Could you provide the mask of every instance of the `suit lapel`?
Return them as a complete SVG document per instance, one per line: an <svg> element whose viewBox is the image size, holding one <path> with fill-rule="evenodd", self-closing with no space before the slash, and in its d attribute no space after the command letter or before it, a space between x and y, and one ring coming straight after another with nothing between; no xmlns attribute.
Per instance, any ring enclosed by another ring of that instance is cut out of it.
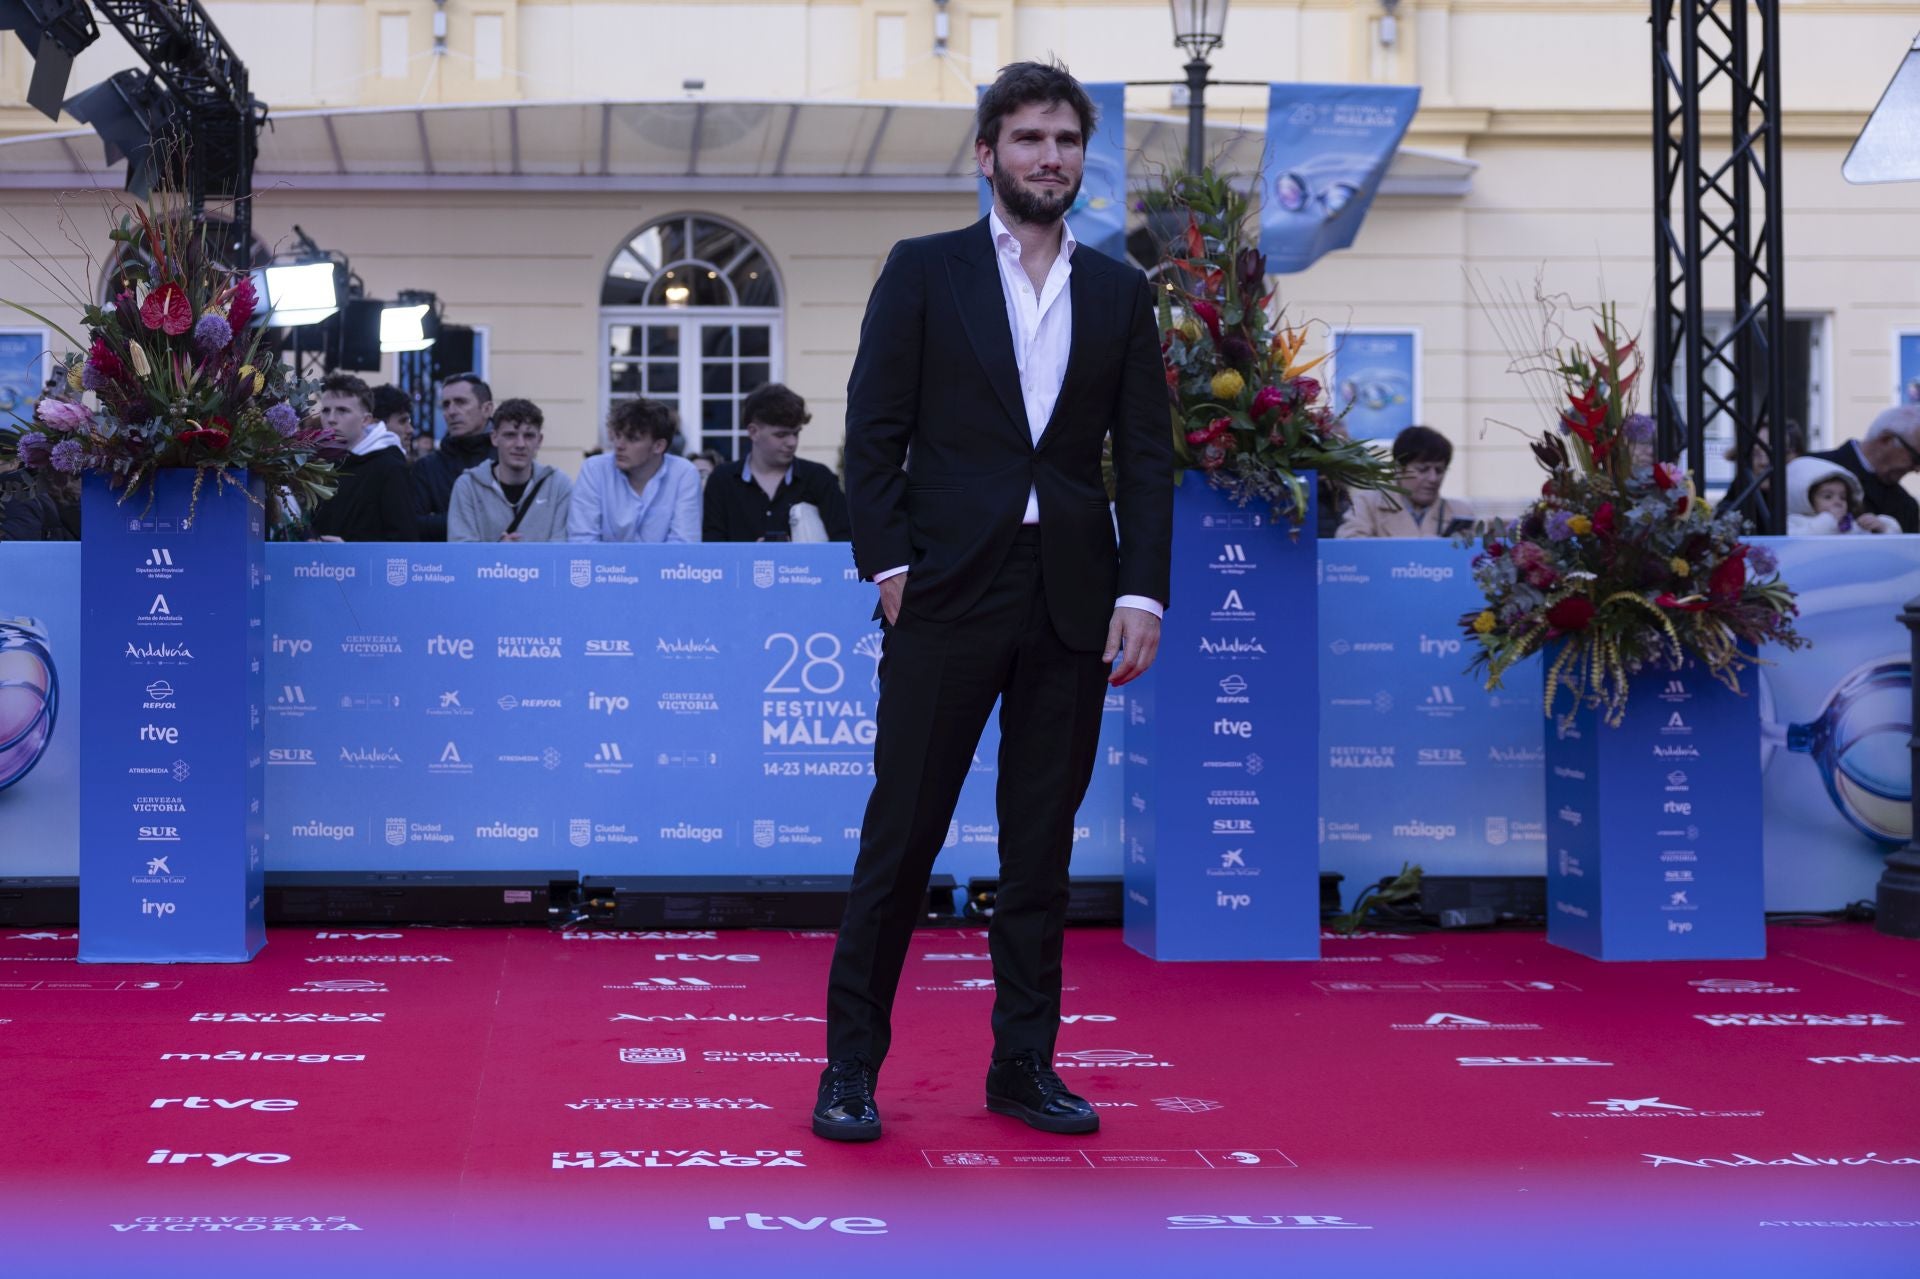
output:
<svg viewBox="0 0 1920 1279"><path fill-rule="evenodd" d="M1005 298L987 220L983 219L967 232L964 252L949 257L948 268L956 305L973 351L994 390L1023 439L1031 442Z"/></svg>
<svg viewBox="0 0 1920 1279"><path fill-rule="evenodd" d="M1082 245L1076 252L1069 280L1069 295L1072 307L1068 362L1050 419L1036 446L1044 446L1060 419L1063 408L1079 400L1079 382L1084 379L1091 355L1106 334L1111 312L1111 277L1099 270L1097 259Z"/></svg>

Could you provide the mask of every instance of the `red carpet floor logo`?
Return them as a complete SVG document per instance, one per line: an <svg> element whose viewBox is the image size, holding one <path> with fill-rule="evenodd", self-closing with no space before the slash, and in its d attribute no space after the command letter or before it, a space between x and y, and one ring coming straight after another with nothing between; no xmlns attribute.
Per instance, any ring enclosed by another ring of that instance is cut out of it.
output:
<svg viewBox="0 0 1920 1279"><path fill-rule="evenodd" d="M824 1023L825 1018L790 1013L757 1015L728 1014L720 1015L695 1015L690 1013L678 1014L645 1015L626 1013L616 1013L609 1017L609 1021L657 1022L744 1023Z"/></svg>
<svg viewBox="0 0 1920 1279"><path fill-rule="evenodd" d="M283 1153L255 1152L214 1153L208 1152L177 1152L162 1148L154 1150L145 1163L157 1165L189 1165L202 1161L214 1168L225 1168L238 1163L262 1165L277 1165L291 1162L292 1156Z"/></svg>
<svg viewBox="0 0 1920 1279"><path fill-rule="evenodd" d="M389 993L387 985L383 982L369 979L336 979L310 981L290 989L290 993L361 995Z"/></svg>
<svg viewBox="0 0 1920 1279"><path fill-rule="evenodd" d="M1573 1111L1551 1111L1552 1117L1561 1118L1692 1119L1715 1118L1761 1118L1766 1112L1759 1110L1701 1110L1675 1103L1669 1103L1656 1096L1630 1099L1613 1098L1591 1101L1586 1104L1600 1109Z"/></svg>
<svg viewBox="0 0 1920 1279"><path fill-rule="evenodd" d="M1712 1026L1852 1027L1905 1025L1903 1021L1879 1013L1832 1014L1755 1013L1718 1013L1714 1014L1693 1014L1694 1018Z"/></svg>
<svg viewBox="0 0 1920 1279"><path fill-rule="evenodd" d="M1465 1056L1456 1058L1458 1064L1464 1067L1611 1067L1615 1063L1596 1060L1582 1056L1533 1056L1529 1057L1511 1056Z"/></svg>
<svg viewBox="0 0 1920 1279"><path fill-rule="evenodd" d="M343 955L312 956L305 959L306 963L351 963L374 964L431 963L438 964L454 962L450 956L442 955L370 955L349 954Z"/></svg>
<svg viewBox="0 0 1920 1279"><path fill-rule="evenodd" d="M1212 1112L1224 1108L1222 1103L1210 1100L1173 1096L1153 1099L1153 1104L1163 1112L1193 1115Z"/></svg>
<svg viewBox="0 0 1920 1279"><path fill-rule="evenodd" d="M1769 981L1746 979L1704 979L1688 981L1688 985L1698 993L1712 995L1767 995L1800 993L1800 988L1777 985Z"/></svg>
<svg viewBox="0 0 1920 1279"><path fill-rule="evenodd" d="M1817 1056L1807 1058L1809 1062L1817 1064L1920 1064L1920 1056L1903 1056L1899 1055L1863 1053L1849 1056Z"/></svg>
<svg viewBox="0 0 1920 1279"><path fill-rule="evenodd" d="M677 1047L623 1047L618 1050L618 1060L624 1064L649 1065L680 1064L686 1062L685 1049Z"/></svg>
<svg viewBox="0 0 1920 1279"><path fill-rule="evenodd" d="M1172 1066L1171 1062L1155 1059L1154 1054L1127 1049L1096 1049L1056 1054L1056 1067L1060 1069L1080 1068L1095 1069L1143 1068L1162 1068Z"/></svg>
<svg viewBox="0 0 1920 1279"><path fill-rule="evenodd" d="M587 941L714 941L719 939L715 931L639 931L627 932L605 931L577 931L560 933L561 940L570 942Z"/></svg>
<svg viewBox="0 0 1920 1279"><path fill-rule="evenodd" d="M711 1216L707 1218L709 1230L726 1231L732 1223L740 1223L744 1228L759 1231L791 1230L812 1231L824 1227L840 1234L865 1235L886 1234L888 1227L884 1220L871 1217L848 1217L829 1219L822 1216L799 1218L748 1213L741 1216Z"/></svg>
<svg viewBox="0 0 1920 1279"><path fill-rule="evenodd" d="M1140 1150L1117 1149L1048 1149L921 1150L928 1167L939 1169L989 1170L1000 1169L1045 1170L1285 1170L1299 1167L1285 1152L1270 1148Z"/></svg>
<svg viewBox="0 0 1920 1279"><path fill-rule="evenodd" d="M650 1098L589 1098L573 1103L565 1103L565 1108L572 1110L615 1111L658 1110L681 1111L768 1111L773 1107L750 1098L654 1097Z"/></svg>
<svg viewBox="0 0 1920 1279"><path fill-rule="evenodd" d="M1828 1157L1812 1157L1796 1152L1789 1156L1763 1159L1737 1153L1722 1157L1703 1157L1694 1159L1649 1153L1641 1156L1652 1166L1679 1166L1696 1168L1777 1167L1854 1167L1871 1165L1888 1166L1920 1166L1920 1158L1883 1156L1876 1152L1869 1152L1864 1155L1834 1158Z"/></svg>
<svg viewBox="0 0 1920 1279"><path fill-rule="evenodd" d="M751 1050L747 1051L713 1049L703 1050L701 1055L704 1062L716 1064L787 1064L824 1065L828 1060L824 1057L816 1057L804 1052Z"/></svg>
<svg viewBox="0 0 1920 1279"><path fill-rule="evenodd" d="M248 1062L293 1062L309 1064L322 1064L330 1062L365 1062L365 1054L303 1053L299 1054L253 1052L249 1053L236 1050L229 1050L218 1053L161 1053L161 1061L200 1061L229 1063Z"/></svg>
<svg viewBox="0 0 1920 1279"><path fill-rule="evenodd" d="M1392 1024L1390 1029L1402 1031L1538 1031L1543 1027L1536 1023L1498 1023L1450 1012L1441 1012L1430 1015L1423 1023Z"/></svg>
<svg viewBox="0 0 1920 1279"><path fill-rule="evenodd" d="M125 1223L108 1223L115 1232L157 1232L188 1233L229 1231L238 1233L281 1232L307 1233L322 1232L359 1232L365 1228L343 1216L305 1217L288 1215L284 1216L142 1216Z"/></svg>
<svg viewBox="0 0 1920 1279"><path fill-rule="evenodd" d="M702 993L720 990L745 990L747 985L739 983L709 982L702 979L690 977L650 977L619 985L604 985L602 989L618 990L643 993Z"/></svg>
<svg viewBox="0 0 1920 1279"><path fill-rule="evenodd" d="M1432 994L1535 992L1577 992L1582 988L1567 982L1501 980L1487 981L1409 981L1330 981L1313 983L1317 989L1330 994L1361 993L1409 993Z"/></svg>
<svg viewBox="0 0 1920 1279"><path fill-rule="evenodd" d="M91 980L0 980L0 990L9 992L34 990L57 991L167 990L177 990L183 986L180 981L113 981ZM24 962L16 958L5 961L9 963Z"/></svg>
<svg viewBox="0 0 1920 1279"><path fill-rule="evenodd" d="M706 1167L742 1168L747 1167L805 1167L804 1152L797 1150L757 1150L746 1152L735 1152L728 1150L638 1150L566 1151L554 1152L551 1158L551 1169L632 1169Z"/></svg>
<svg viewBox="0 0 1920 1279"><path fill-rule="evenodd" d="M383 1012L322 1013L316 1012L228 1012L194 1013L188 1018L189 1022L215 1022L233 1024L306 1024L329 1023L382 1024L387 1014Z"/></svg>

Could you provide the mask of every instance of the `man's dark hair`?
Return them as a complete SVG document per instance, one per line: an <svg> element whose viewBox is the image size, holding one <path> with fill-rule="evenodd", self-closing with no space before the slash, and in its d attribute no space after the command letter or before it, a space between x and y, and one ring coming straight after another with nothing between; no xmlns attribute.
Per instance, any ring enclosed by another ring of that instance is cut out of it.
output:
<svg viewBox="0 0 1920 1279"><path fill-rule="evenodd" d="M384 422L396 414L405 412L411 416L414 406L412 400L398 388L390 384L383 384L372 389L371 412L375 418Z"/></svg>
<svg viewBox="0 0 1920 1279"><path fill-rule="evenodd" d="M357 398L363 408L369 415L373 415L374 394L364 380L351 374L335 372L324 377L320 387L321 394L351 395Z"/></svg>
<svg viewBox="0 0 1920 1279"><path fill-rule="evenodd" d="M609 412L608 431L610 436L637 440L646 437L664 442L670 446L678 429L678 414L672 407L660 401L645 399L630 399L617 402Z"/></svg>
<svg viewBox="0 0 1920 1279"><path fill-rule="evenodd" d="M544 424L544 415L541 409L531 401L523 398L512 398L496 404L492 420L492 427L496 429L508 423L516 423L542 430Z"/></svg>
<svg viewBox="0 0 1920 1279"><path fill-rule="evenodd" d="M741 407L740 420L743 425L758 423L771 426L799 429L812 420L802 397L781 383L768 383L757 388L747 395Z"/></svg>
<svg viewBox="0 0 1920 1279"><path fill-rule="evenodd" d="M1002 68L994 83L981 95L976 116L976 139L996 148L1004 118L1018 108L1034 104L1064 104L1072 107L1080 120L1083 145L1092 138L1097 123L1094 105L1082 86L1060 62L1042 63L1028 61L1014 63Z"/></svg>
<svg viewBox="0 0 1920 1279"><path fill-rule="evenodd" d="M1392 457L1397 466L1407 466L1420 463L1438 463L1449 466L1454 452L1452 445L1441 433L1425 426L1415 425L1403 429L1396 437L1392 446Z"/></svg>
<svg viewBox="0 0 1920 1279"><path fill-rule="evenodd" d="M474 393L481 403L492 402L493 393L489 384L476 373L464 372L448 376L442 383L442 389L460 383L471 384Z"/></svg>

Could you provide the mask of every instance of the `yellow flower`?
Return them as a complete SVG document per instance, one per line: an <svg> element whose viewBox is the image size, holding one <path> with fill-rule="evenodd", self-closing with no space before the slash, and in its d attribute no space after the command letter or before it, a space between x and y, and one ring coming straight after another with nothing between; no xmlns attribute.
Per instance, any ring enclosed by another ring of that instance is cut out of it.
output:
<svg viewBox="0 0 1920 1279"><path fill-rule="evenodd" d="M1497 623L1496 615L1490 610L1485 610L1478 614L1474 620L1472 625L1475 632L1482 635L1488 634L1494 630Z"/></svg>
<svg viewBox="0 0 1920 1279"><path fill-rule="evenodd" d="M76 391L82 389L83 382L82 377L82 364L76 363L68 368L66 378L68 389Z"/></svg>
<svg viewBox="0 0 1920 1279"><path fill-rule="evenodd" d="M151 376L151 368L146 355L140 343L134 342L129 345L129 359L137 376L144 378Z"/></svg>
<svg viewBox="0 0 1920 1279"><path fill-rule="evenodd" d="M1691 566L1686 559L1673 556L1668 565L1670 572L1677 576L1690 576Z"/></svg>
<svg viewBox="0 0 1920 1279"><path fill-rule="evenodd" d="M1214 375L1211 381L1211 392L1215 399L1224 402L1229 402L1238 398L1245 387L1244 379L1236 370L1226 369Z"/></svg>
<svg viewBox="0 0 1920 1279"><path fill-rule="evenodd" d="M1575 515L1568 520L1568 529L1577 536L1583 536L1592 532L1592 523L1589 517L1582 515Z"/></svg>
<svg viewBox="0 0 1920 1279"><path fill-rule="evenodd" d="M1190 345L1199 341L1204 331L1202 324L1190 317L1183 320L1177 327L1177 331L1183 340Z"/></svg>
<svg viewBox="0 0 1920 1279"><path fill-rule="evenodd" d="M255 369L250 365L242 365L238 371L238 375L243 385L251 377L253 393L257 394L262 390L265 380L264 373Z"/></svg>

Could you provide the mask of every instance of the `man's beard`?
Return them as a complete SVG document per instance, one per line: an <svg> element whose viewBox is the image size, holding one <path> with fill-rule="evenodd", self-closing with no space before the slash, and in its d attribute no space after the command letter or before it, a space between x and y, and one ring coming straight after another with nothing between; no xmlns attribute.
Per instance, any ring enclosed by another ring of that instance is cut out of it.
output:
<svg viewBox="0 0 1920 1279"><path fill-rule="evenodd" d="M1019 185L1016 179L999 165L996 152L993 180L993 188L1006 210L1018 221L1029 224L1046 225L1059 221L1073 205L1080 191L1081 182L1076 180L1070 189L1057 199L1044 194L1032 192Z"/></svg>

